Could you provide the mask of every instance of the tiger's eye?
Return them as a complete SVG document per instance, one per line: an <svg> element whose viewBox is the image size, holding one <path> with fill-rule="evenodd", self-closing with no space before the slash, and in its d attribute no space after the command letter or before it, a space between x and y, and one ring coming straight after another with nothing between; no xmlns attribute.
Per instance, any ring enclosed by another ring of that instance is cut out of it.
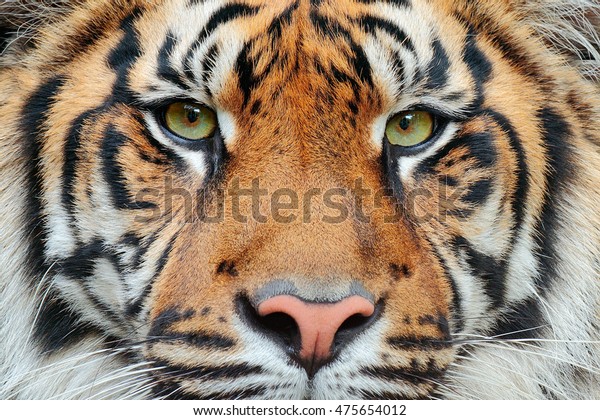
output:
<svg viewBox="0 0 600 420"><path fill-rule="evenodd" d="M391 144L406 147L415 146L429 139L433 133L434 129L434 118L432 114L424 111L407 111L398 114L388 121L385 133L387 139Z"/></svg>
<svg viewBox="0 0 600 420"><path fill-rule="evenodd" d="M217 128L217 118L215 112L209 108L205 106L189 102L176 102L169 105L166 109L164 115L164 123L169 130L176 135L185 139L192 140L199 140L208 138L213 136Z"/></svg>

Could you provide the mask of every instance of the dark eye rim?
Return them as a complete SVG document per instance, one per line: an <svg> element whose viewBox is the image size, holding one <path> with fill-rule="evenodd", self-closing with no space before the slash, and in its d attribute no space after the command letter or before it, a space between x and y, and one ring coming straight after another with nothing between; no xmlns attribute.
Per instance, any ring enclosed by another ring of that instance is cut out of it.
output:
<svg viewBox="0 0 600 420"><path fill-rule="evenodd" d="M385 131L383 136L386 145L394 150L396 155L401 156L411 156L420 154L434 144L439 138L451 120L450 118L435 110L424 107L416 107L397 112L391 115L386 121L386 128L388 123L399 115L412 112L427 112L432 116L433 122L432 134L425 140L415 145L407 146L396 145L390 142Z"/></svg>
<svg viewBox="0 0 600 420"><path fill-rule="evenodd" d="M152 111L157 122L163 134L176 144L193 150L203 150L204 148L202 144L213 139L218 136L220 136L220 128L217 120L215 131L211 136L199 139L192 139L181 136L174 132L167 126L166 117L166 112L171 105L177 103L186 103L201 107L209 108L215 115L215 119L217 116L217 112L210 106L188 99L175 99L156 106Z"/></svg>

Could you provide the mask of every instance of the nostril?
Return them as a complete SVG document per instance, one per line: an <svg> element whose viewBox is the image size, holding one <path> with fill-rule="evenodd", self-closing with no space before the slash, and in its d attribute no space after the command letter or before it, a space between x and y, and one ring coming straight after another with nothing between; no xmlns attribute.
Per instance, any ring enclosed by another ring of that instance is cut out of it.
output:
<svg viewBox="0 0 600 420"><path fill-rule="evenodd" d="M355 314L346 319L340 326L334 337L334 351L338 351L344 345L352 341L352 338L368 328L371 325L379 318L383 308L383 300L382 300L375 304L374 311L369 315Z"/></svg>
<svg viewBox="0 0 600 420"><path fill-rule="evenodd" d="M260 315L246 296L239 296L237 299L237 310L242 320L243 320L256 331L268 336L274 341L279 343L291 353L295 353L300 347L300 334L298 326L293 317L283 312L275 312L264 315Z"/></svg>
<svg viewBox="0 0 600 420"><path fill-rule="evenodd" d="M343 322L338 331L355 330L353 329L359 328L369 321L372 316L364 316L360 314L356 314L351 316Z"/></svg>
<svg viewBox="0 0 600 420"><path fill-rule="evenodd" d="M289 315L282 312L277 312L262 316L259 315L258 323L263 326L264 329L272 332L283 338L291 344L295 339L299 337L299 331L298 326L293 318Z"/></svg>

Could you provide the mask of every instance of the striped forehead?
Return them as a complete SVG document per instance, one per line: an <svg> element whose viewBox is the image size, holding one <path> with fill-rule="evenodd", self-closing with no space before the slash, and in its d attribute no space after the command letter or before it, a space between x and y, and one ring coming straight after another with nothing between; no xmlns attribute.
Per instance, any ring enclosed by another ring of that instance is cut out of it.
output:
<svg viewBox="0 0 600 420"><path fill-rule="evenodd" d="M442 21L429 3L396 1L366 3L346 0L331 2L305 1L233 2L172 0L170 4L148 11L136 25L143 50L134 70L136 77L130 84L146 100L160 100L166 97L188 97L209 105L219 106L219 96L232 76L245 72L240 67L240 56L257 42L271 44L271 50L261 54L297 54L309 61L317 59L326 69L328 63L353 60L359 65L349 66L354 78L371 78L389 105L389 113L408 108L414 104L452 106L455 113L469 98L469 74L461 59L464 29ZM258 66L269 58L252 56L246 63ZM295 73L312 70L301 67L294 69ZM439 32L446 27L448 35Z"/></svg>

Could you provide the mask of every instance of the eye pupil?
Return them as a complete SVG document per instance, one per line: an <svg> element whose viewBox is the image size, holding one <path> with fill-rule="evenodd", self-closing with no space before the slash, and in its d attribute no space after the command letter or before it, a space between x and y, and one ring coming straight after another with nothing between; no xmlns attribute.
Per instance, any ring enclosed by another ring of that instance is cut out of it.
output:
<svg viewBox="0 0 600 420"><path fill-rule="evenodd" d="M399 127L403 130L407 130L410 126L412 120L412 116L408 115L406 115L401 119L399 123Z"/></svg>
<svg viewBox="0 0 600 420"><path fill-rule="evenodd" d="M187 106L187 118L189 122L193 124L194 123L199 119L200 115L200 110L197 108L189 106Z"/></svg>

